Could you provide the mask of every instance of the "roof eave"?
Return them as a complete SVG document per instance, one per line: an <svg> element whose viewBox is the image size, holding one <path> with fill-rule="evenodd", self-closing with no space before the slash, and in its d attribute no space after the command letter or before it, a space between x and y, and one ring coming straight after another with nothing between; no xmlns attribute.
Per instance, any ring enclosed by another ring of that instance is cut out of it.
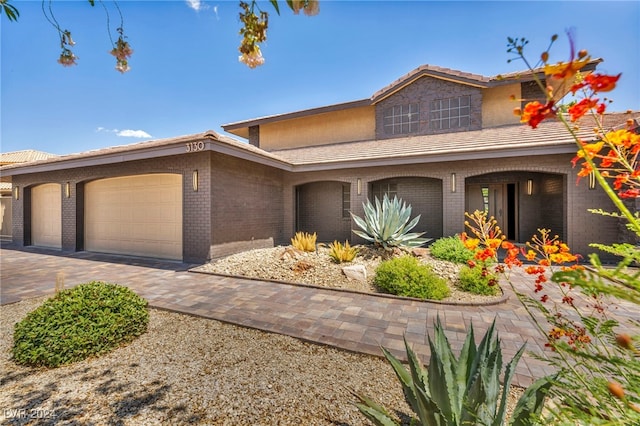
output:
<svg viewBox="0 0 640 426"><path fill-rule="evenodd" d="M371 99L370 98L331 105L293 112L263 117L247 120L230 123L222 125L223 130L232 133L232 130L242 129L258 125L262 125L274 122L287 120L325 113L371 105Z"/></svg>
<svg viewBox="0 0 640 426"><path fill-rule="evenodd" d="M426 164L431 163L504 158L511 157L536 156L566 154L575 154L575 143L568 143L551 146L500 148L479 151L475 150L451 153L423 154L405 156L383 157L319 162L299 163L294 164L293 172L309 172L356 168L381 167L415 164Z"/></svg>
<svg viewBox="0 0 640 426"><path fill-rule="evenodd" d="M154 146L142 146L136 149L124 149L113 152L106 152L84 153L76 155L65 156L29 163L17 164L0 167L0 172L4 182L11 176L54 171L64 169L95 166L186 154L193 152L190 148L193 143L203 142L203 146L198 148L198 152L212 151L220 153L285 170L289 170L291 166L288 162L282 160L271 154L258 152L247 147L235 146L241 142L223 137L212 131L204 133L169 139Z"/></svg>

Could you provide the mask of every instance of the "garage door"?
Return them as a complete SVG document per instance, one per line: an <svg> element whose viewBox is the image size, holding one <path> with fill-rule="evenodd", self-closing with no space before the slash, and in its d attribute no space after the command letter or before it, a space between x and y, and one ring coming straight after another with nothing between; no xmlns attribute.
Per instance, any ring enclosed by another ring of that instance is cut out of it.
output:
<svg viewBox="0 0 640 426"><path fill-rule="evenodd" d="M51 183L36 186L31 189L31 243L36 246L57 248L61 248L62 222L61 214L62 201L61 184Z"/></svg>
<svg viewBox="0 0 640 426"><path fill-rule="evenodd" d="M175 174L152 174L104 179L91 182L85 185L85 249L89 251L144 256L168 259L182 260L182 176Z"/></svg>

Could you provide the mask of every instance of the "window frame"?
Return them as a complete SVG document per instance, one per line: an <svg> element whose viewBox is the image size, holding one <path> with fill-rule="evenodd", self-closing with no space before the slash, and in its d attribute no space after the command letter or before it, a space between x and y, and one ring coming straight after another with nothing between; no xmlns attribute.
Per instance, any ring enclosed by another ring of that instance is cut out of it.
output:
<svg viewBox="0 0 640 426"><path fill-rule="evenodd" d="M446 130L464 128L469 127L471 122L471 95L463 95L455 97L435 99L430 102L429 123L432 130Z"/></svg>
<svg viewBox="0 0 640 426"><path fill-rule="evenodd" d="M420 128L420 105L417 101L411 103L395 105L388 107L383 110L383 129L385 134L390 135L408 134L413 133L418 133Z"/></svg>

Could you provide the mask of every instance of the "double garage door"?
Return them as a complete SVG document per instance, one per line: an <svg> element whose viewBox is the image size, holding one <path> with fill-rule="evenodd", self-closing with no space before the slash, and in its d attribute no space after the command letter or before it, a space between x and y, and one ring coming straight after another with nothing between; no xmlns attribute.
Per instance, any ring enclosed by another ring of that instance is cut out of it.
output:
<svg viewBox="0 0 640 426"><path fill-rule="evenodd" d="M151 174L103 179L90 182L85 185L84 224L84 248L88 251L143 256L167 259L182 260L182 176L177 174ZM31 193L31 243L36 246L56 248L62 248L62 186L56 182L33 187Z"/></svg>
<svg viewBox="0 0 640 426"><path fill-rule="evenodd" d="M182 205L182 176L175 174L152 174L104 179L90 182L85 185L85 227L84 232L85 250L99 252L144 256L168 259L182 260L182 228L183 224Z"/></svg>

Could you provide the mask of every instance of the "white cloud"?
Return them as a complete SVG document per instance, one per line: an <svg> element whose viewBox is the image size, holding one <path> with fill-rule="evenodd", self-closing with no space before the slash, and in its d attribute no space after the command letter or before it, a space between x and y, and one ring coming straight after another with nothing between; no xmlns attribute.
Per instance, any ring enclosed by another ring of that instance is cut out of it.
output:
<svg viewBox="0 0 640 426"><path fill-rule="evenodd" d="M142 130L134 130L126 129L117 132L116 135L122 137L146 138L151 138L152 136L146 132Z"/></svg>
<svg viewBox="0 0 640 426"><path fill-rule="evenodd" d="M194 10L198 12L201 10L206 8L206 6L203 1L199 0L185 0L188 6Z"/></svg>
<svg viewBox="0 0 640 426"><path fill-rule="evenodd" d="M151 138L152 136L148 133L142 130L135 130L127 129L123 130L113 129L109 129L102 127L97 127L95 132L102 133L100 132L111 133L115 133L117 136L122 137L145 138Z"/></svg>

